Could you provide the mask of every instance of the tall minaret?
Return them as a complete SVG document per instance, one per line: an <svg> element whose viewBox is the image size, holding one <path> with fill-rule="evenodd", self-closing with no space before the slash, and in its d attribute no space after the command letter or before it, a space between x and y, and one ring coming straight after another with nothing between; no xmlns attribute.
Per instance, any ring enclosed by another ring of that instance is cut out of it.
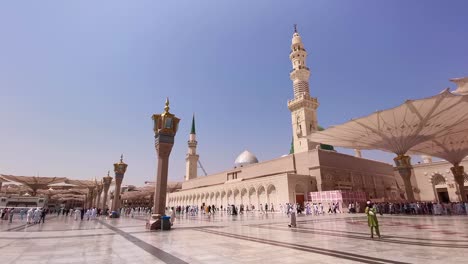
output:
<svg viewBox="0 0 468 264"><path fill-rule="evenodd" d="M291 47L290 60L291 60L293 69L290 73L290 78L293 82L294 95L294 99L288 101L288 107L291 112L292 118L294 153L305 152L315 148L319 144L314 142L309 141L306 137L318 129L318 127L316 111L319 105L317 99L310 96L309 83L310 72L306 64L307 53L305 49L295 24Z"/></svg>
<svg viewBox="0 0 468 264"><path fill-rule="evenodd" d="M192 125L188 143L188 151L186 157L186 171L185 180L189 180L194 179L197 177L197 170L199 155L196 154L197 141L196 140L195 119L194 115L193 114Z"/></svg>

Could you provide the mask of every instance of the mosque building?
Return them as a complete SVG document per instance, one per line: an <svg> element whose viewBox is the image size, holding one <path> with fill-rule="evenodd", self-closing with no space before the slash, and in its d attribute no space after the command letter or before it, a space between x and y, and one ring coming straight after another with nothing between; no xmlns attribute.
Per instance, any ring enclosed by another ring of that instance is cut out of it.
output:
<svg viewBox="0 0 468 264"><path fill-rule="evenodd" d="M196 174L199 156L196 151L198 143L196 139L195 118L193 118L186 159L186 172L185 179L180 190L168 194L167 202L169 206L204 205L226 206L230 204L239 205L252 205L258 207L267 203L277 208L280 204L291 203L301 203L307 200L309 193L339 190L344 191L366 193L366 198L394 200L400 198L404 188L399 178L395 176L392 165L377 161L362 158L358 150L354 156L336 152L331 146L324 145L308 140L307 136L319 129L317 117L318 100L310 95L309 83L310 71L306 64L307 52L296 28L292 37L291 52L289 56L293 67L290 76L293 85L294 98L288 101L288 107L291 112L293 139L290 154L276 159L260 162L254 154L246 150L239 155L235 161L234 168L215 174L200 177Z"/></svg>

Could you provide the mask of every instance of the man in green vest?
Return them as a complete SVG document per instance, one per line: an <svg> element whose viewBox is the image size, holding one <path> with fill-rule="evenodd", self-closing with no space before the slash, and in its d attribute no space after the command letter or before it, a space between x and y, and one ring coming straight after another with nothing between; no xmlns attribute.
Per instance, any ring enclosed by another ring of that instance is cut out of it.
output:
<svg viewBox="0 0 468 264"><path fill-rule="evenodd" d="M368 219L368 225L370 228L371 234L371 238L374 238L374 228L376 232L376 233L380 240L381 237L379 229L378 220L376 215L377 213L376 209L374 208L372 203L369 201L367 201L367 206L365 209L365 214L367 215Z"/></svg>

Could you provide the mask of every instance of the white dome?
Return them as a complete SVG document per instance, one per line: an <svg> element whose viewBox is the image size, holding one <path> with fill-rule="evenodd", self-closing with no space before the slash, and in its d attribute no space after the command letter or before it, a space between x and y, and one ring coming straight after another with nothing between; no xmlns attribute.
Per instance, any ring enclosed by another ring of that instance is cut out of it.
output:
<svg viewBox="0 0 468 264"><path fill-rule="evenodd" d="M235 166L237 167L240 167L251 164L258 163L258 160L256 156L247 150L243 152L236 158L235 162Z"/></svg>

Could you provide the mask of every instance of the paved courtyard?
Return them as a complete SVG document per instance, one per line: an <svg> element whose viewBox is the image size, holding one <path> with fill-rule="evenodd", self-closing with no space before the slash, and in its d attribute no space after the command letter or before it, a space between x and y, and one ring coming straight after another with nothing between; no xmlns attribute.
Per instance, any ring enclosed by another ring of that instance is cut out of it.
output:
<svg viewBox="0 0 468 264"><path fill-rule="evenodd" d="M2 264L15 263L25 264L30 263L220 263L408 263L468 263L468 216L393 216L387 215L380 217L382 240L370 239L365 215L350 215L346 214L319 216L298 216L298 228L287 228L288 218L280 213L265 215L254 214L235 216L222 214L213 216L183 216L177 219L174 228L170 231L146 231L144 217L113 219L102 219L87 221L75 221L70 217L49 215L45 224L27 225L19 220L11 224L6 221L0 221L0 258Z"/></svg>

